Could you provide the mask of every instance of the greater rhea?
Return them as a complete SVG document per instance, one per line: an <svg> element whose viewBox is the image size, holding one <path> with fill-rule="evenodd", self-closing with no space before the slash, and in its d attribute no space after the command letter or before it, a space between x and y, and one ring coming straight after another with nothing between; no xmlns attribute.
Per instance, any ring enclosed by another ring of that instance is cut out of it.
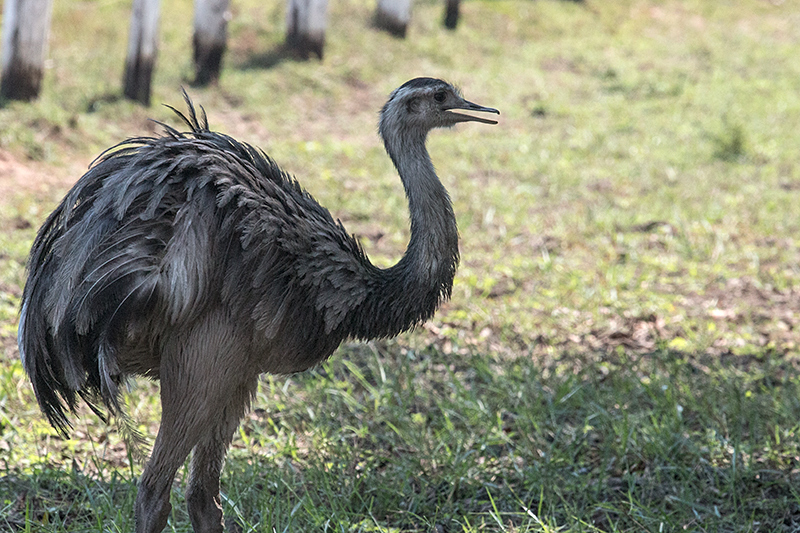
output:
<svg viewBox="0 0 800 533"><path fill-rule="evenodd" d="M81 396L96 412L124 416L119 399L121 385L128 376L141 375L161 381L162 421L151 453L140 480L135 505L136 532L153 533L164 529L170 510L170 489L177 470L192 451L186 500L192 525L196 532L219 532L223 530L218 480L229 443L254 394L260 372L289 373L305 370L328 357L344 339L373 339L394 336L429 319L443 300L449 298L459 257L457 227L449 196L436 174L425 145L429 130L471 121L496 125L496 121L455 111L498 112L466 101L452 85L438 79L416 78L393 91L380 113L379 131L405 188L410 212L410 243L397 265L381 269L370 263L358 241L268 156L249 145L209 129L204 111L198 114L187 96L188 116L175 111L189 128L184 133L166 125L162 136L131 138L105 152L75 185L41 227L30 252L28 278L23 295L18 338L20 354L42 410L53 426L66 435L70 426L67 416Z"/></svg>

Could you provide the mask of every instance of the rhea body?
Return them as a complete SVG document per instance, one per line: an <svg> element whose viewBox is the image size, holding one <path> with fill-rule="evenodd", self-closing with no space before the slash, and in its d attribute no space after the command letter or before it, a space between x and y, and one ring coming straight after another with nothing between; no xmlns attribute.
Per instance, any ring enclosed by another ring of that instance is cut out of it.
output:
<svg viewBox="0 0 800 533"><path fill-rule="evenodd" d="M127 376L141 375L161 380L162 423L140 481L135 507L137 533L161 532L170 513L170 488L178 468L192 452L186 500L192 525L196 532L223 531L218 480L227 448L254 394L259 374L299 372L327 358L345 338L369 339L393 336L427 320L450 294L459 256L456 222L448 194L437 177L425 145L428 130L468 121L497 122L452 111L458 109L494 113L498 111L467 102L451 84L431 78L416 78L394 91L380 113L379 131L402 180L409 203L411 228L409 247L397 264L385 270L372 265L355 238L262 151L210 130L204 113L198 115L187 96L188 116L178 113L189 128L185 133L165 125L163 136L130 139L106 152L75 185L41 228L31 250L19 324L20 354L42 410L53 426L66 435L79 396L97 411L101 404L114 415L120 415L119 388Z"/></svg>

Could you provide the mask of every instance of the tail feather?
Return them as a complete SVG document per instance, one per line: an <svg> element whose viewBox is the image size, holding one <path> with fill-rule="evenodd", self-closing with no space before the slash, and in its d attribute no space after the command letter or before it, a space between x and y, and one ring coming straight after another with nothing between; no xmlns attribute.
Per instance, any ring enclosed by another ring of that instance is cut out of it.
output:
<svg viewBox="0 0 800 533"><path fill-rule="evenodd" d="M68 415L75 410L79 396L98 414L121 415L120 386L124 379L118 360L118 346L125 342L126 322L144 315L156 291L159 273L158 263L172 231L169 222L143 222L141 218L119 217L114 213L115 205L98 201L106 181L125 174L126 156L102 161L83 176L43 225L33 244L28 265L29 275L23 294L18 335L18 342L23 365L31 380L41 409L53 427L66 436L71 428ZM139 198L130 209L141 209L145 202Z"/></svg>
<svg viewBox="0 0 800 533"><path fill-rule="evenodd" d="M65 382L63 365L59 359L55 357L51 339L48 335L46 323L39 314L29 312L31 304L35 306L37 302L25 299L20 318L18 339L20 355L25 369L31 380L35 395L42 411L50 423L60 434L67 436L72 426L67 416L67 411L74 411L76 404L76 391Z"/></svg>
<svg viewBox="0 0 800 533"><path fill-rule="evenodd" d="M265 154L224 135L210 132L203 107L195 108L186 94L187 114L172 109L190 129L184 133L165 125L164 136L131 138L102 153L43 224L33 244L28 264L28 279L23 294L18 340L24 367L30 378L42 410L52 425L65 435L71 427L68 417L82 397L96 413L107 411L126 424L119 400L124 369L157 377L157 353L145 362L131 361L122 357L157 346L164 329L193 319L213 297L236 295L246 306L254 306L252 295L240 294L241 276L228 276L220 266L228 260L224 250L242 255L250 245L276 232L273 224L258 220L255 211L297 213L299 202L310 207L314 215L329 220L330 214L311 201L310 197ZM259 322L271 336L290 310L285 304L277 309L277 320ZM263 267L265 272L288 278L275 259ZM222 296L211 294L212 278L223 284ZM247 263L256 268L258 253L248 252ZM269 284L259 278L259 290L267 292ZM227 217L219 218L216 209L227 209ZM135 336L142 345L126 345ZM265 317L273 310L258 308ZM276 298L287 294L275 288ZM215 252L219 262L208 261Z"/></svg>

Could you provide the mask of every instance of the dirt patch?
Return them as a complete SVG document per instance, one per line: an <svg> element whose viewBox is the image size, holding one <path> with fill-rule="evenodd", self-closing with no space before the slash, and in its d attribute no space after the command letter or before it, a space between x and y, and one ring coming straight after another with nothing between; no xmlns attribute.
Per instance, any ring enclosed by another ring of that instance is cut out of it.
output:
<svg viewBox="0 0 800 533"><path fill-rule="evenodd" d="M53 194L69 189L86 170L88 163L72 161L58 167L46 163L24 160L6 150L0 149L0 204L21 194L33 194L37 196Z"/></svg>

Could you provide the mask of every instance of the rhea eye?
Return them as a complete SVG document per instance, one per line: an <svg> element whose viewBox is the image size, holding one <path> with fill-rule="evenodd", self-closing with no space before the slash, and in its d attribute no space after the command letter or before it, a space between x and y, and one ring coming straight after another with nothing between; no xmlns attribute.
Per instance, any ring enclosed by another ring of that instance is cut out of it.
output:
<svg viewBox="0 0 800 533"><path fill-rule="evenodd" d="M443 91L439 91L434 94L434 100L439 103L443 102L446 98L446 93Z"/></svg>

